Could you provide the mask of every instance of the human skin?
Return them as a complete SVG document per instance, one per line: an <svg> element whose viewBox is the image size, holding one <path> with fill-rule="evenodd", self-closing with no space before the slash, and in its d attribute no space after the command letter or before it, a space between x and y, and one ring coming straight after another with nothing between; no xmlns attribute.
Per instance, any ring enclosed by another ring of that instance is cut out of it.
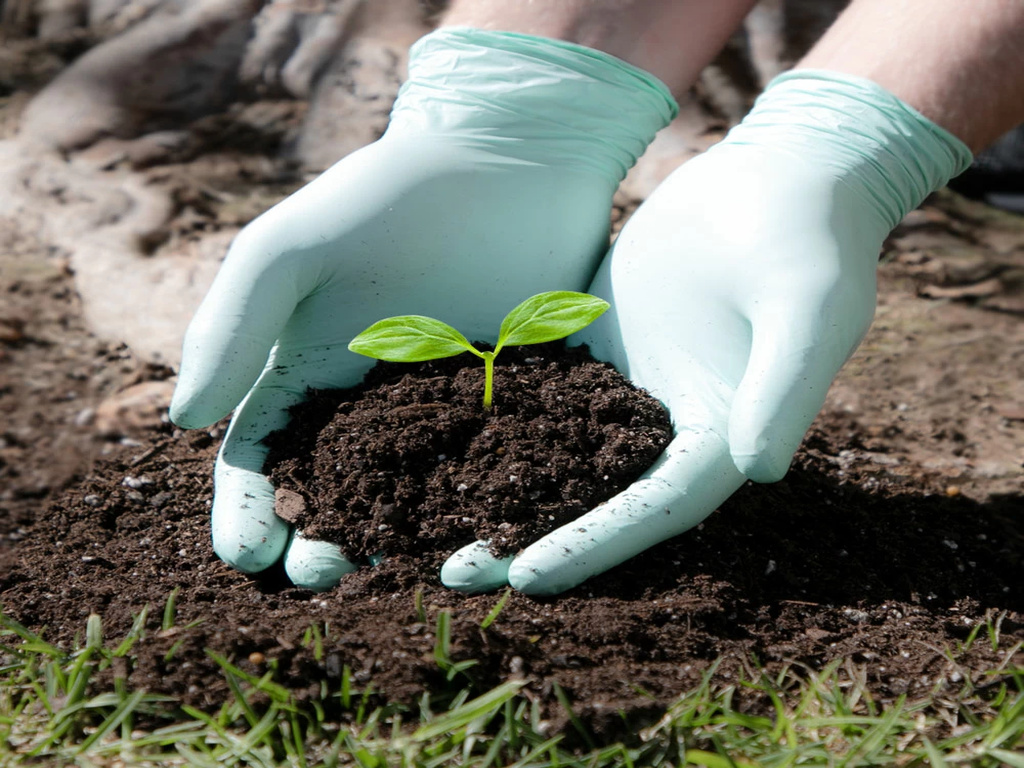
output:
<svg viewBox="0 0 1024 768"><path fill-rule="evenodd" d="M874 81L962 140L975 153L1015 126L1024 123L1024 4L1013 0L902 0L855 0L797 67L844 72Z"/></svg>
<svg viewBox="0 0 1024 768"><path fill-rule="evenodd" d="M854 0L797 67L838 72L863 77L880 85L965 142L975 153L1015 126L1024 122L1024 3L1009 0L893 0ZM561 39L605 51L657 76L678 96L684 93L695 81L702 68L711 61L754 4L749 0L673 0L569 0L541 3L528 0L455 0L442 24L518 32Z"/></svg>
<svg viewBox="0 0 1024 768"><path fill-rule="evenodd" d="M679 98L695 81L703 68L715 57L755 4L755 0L632 0L563 0L539 2L528 0L454 0L441 26L463 26L528 34L559 39L604 51L656 76Z"/></svg>

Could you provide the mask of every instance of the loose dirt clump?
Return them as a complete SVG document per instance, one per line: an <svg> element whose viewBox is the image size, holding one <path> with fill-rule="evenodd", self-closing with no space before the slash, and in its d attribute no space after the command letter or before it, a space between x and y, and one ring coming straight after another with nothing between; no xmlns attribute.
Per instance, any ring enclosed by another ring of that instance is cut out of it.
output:
<svg viewBox="0 0 1024 768"><path fill-rule="evenodd" d="M378 363L362 386L349 390L316 391L293 410L289 426L269 437L268 473L281 496L299 494L302 511L288 518L309 538L337 542L351 559L407 553L422 558L429 569L459 547L476 539L489 540L496 555L510 555L626 488L648 468L672 439L669 418L661 404L640 391L609 366L595 361L584 350L553 343L507 350L495 372L496 400L489 412L482 408L483 370L476 359L463 356L417 364Z"/></svg>

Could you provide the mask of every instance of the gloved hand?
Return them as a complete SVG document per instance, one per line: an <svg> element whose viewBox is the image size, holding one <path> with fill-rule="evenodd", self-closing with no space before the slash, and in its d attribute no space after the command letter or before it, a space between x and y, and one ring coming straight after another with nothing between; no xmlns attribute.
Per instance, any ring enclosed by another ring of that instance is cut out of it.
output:
<svg viewBox="0 0 1024 768"><path fill-rule="evenodd" d="M441 578L448 586L473 592L507 583L533 594L559 593L700 522L745 481L771 482L783 477L833 378L867 331L875 309L876 265L883 240L909 210L970 164L970 151L957 139L869 81L829 72L797 70L778 77L759 99L749 116L718 145L678 169L642 204L620 234L589 291L611 302L611 311L575 337L668 407L676 431L672 443L645 477L603 505L533 544L512 560L496 561L480 542L466 547L446 562Z"/></svg>
<svg viewBox="0 0 1024 768"><path fill-rule="evenodd" d="M626 171L675 112L676 104L662 83L626 63L581 46L516 34L446 27L423 38L410 51L409 77L396 100L387 132L379 141L353 154L250 224L237 236L209 292L188 328L170 418L182 427L208 426L240 403L216 461L212 525L213 547L222 560L247 573L264 570L284 555L287 573L298 586L327 589L354 567L334 546L290 535L289 527L274 514L274 490L261 470L266 451L259 440L287 423L287 408L302 399L307 388L347 387L358 383L372 362L346 349L351 338L377 320L402 313L442 317L474 339L494 340L503 314L528 296L551 289L585 289L607 245L611 197Z"/></svg>

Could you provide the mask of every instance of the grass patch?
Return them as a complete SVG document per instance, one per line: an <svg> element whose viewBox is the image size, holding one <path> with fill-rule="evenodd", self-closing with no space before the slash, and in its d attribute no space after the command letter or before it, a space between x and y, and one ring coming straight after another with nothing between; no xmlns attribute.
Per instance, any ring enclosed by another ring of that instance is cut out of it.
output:
<svg viewBox="0 0 1024 768"><path fill-rule="evenodd" d="M755 669L734 686L713 687L708 673L701 684L671 705L660 719L628 743L602 743L573 712L566 696L555 688L567 722L565 733L554 733L522 681L510 680L484 692L469 688L424 693L417 707L374 705L370 690L356 690L346 669L336 690L325 690L320 700L300 702L273 678L273 670L257 677L212 652L233 694L216 712L203 712L164 696L129 688L124 671L130 666L132 649L144 639L145 611L126 636L113 643L104 638L100 617L89 617L80 646L69 652L47 642L43 636L0 614L0 766L40 765L123 766L357 766L361 768L462 766L573 767L599 768L696 764L717 768L812 765L985 766L1024 767L1024 669L1011 665L1021 643L1011 644L999 633L999 618L988 618L960 647L947 651L954 673L958 656L977 642L989 643L1006 661L982 677L961 674L937 682L934 695L914 701L902 699L885 706L873 701L852 662L836 662L817 672L794 665L772 675ZM439 618L435 659L454 686L465 684L467 668L450 660L448 618ZM769 704L755 715L739 703L752 697ZM161 625L166 629L174 620L174 595L164 608ZM321 635L311 628L309 642L319 644ZM324 712L341 710L343 718L328 718Z"/></svg>

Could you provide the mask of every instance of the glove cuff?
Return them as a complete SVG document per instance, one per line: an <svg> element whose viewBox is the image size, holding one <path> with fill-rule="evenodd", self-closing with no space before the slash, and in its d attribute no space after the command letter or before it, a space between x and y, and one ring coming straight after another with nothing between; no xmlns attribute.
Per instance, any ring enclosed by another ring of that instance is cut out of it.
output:
<svg viewBox="0 0 1024 768"><path fill-rule="evenodd" d="M908 212L919 206L928 195L965 170L972 161L972 153L962 141L877 84L863 78L825 70L796 69L774 77L742 123L731 131L727 141L745 143L754 140L799 154L800 158L829 168L871 201L891 231Z"/></svg>
<svg viewBox="0 0 1024 768"><path fill-rule="evenodd" d="M679 111L667 87L652 75L606 53L563 41L515 33L446 26L420 39L410 48L409 77L402 87L391 114L389 132L431 134L507 157L539 163L587 167L619 182L654 137Z"/></svg>

